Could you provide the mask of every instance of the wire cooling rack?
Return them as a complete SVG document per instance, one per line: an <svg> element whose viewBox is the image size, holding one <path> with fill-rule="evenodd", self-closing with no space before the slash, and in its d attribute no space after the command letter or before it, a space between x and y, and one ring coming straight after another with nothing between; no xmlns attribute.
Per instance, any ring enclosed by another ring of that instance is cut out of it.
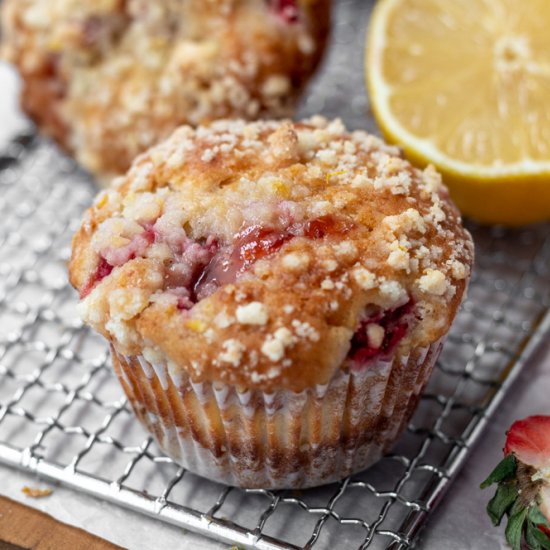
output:
<svg viewBox="0 0 550 550"><path fill-rule="evenodd" d="M88 177L50 143L30 133L15 140L0 158L0 461L144 513L165 521L241 547L265 549L410 548L426 519L442 497L493 412L532 351L550 327L550 224L513 231L496 228L471 227L477 246L477 263L468 297L459 314L427 390L408 429L392 453L368 471L338 483L315 490L278 492L229 489L186 472L160 453L133 418L110 367L106 343L82 326L75 312L76 296L67 284L66 263L70 253L70 238L95 191ZM332 49L324 71L308 95L301 112L343 116L349 126L374 128L362 90L362 60L363 30L372 3L359 0L337 2Z"/></svg>

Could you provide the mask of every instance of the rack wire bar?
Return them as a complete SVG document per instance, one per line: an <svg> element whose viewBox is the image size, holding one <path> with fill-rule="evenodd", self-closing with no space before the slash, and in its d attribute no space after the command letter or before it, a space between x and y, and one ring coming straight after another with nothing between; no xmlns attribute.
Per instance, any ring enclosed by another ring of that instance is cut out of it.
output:
<svg viewBox="0 0 550 550"><path fill-rule="evenodd" d="M110 366L107 345L81 323L76 312L77 297L68 284L65 266L70 254L70 238L96 191L89 177L51 143L30 132L15 139L0 156L0 444L0 462L54 480L81 491L218 540L254 549L412 548L420 530L449 487L490 418L537 345L550 331L550 223L514 230L469 225L476 241L477 259L469 295L457 317L437 367L409 427L392 452L369 470L335 484L305 491L242 490L225 487L187 472L163 455L133 417ZM369 104L362 91L364 27L373 3L359 0L336 1L334 41L323 72L309 92L301 111L303 115L321 112L328 116L341 116L350 127L374 128L374 122L365 116Z"/></svg>

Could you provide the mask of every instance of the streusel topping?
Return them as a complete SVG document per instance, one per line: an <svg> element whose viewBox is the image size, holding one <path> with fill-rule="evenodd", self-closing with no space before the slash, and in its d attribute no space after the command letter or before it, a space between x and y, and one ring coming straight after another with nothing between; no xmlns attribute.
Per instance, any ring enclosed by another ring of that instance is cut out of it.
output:
<svg viewBox="0 0 550 550"><path fill-rule="evenodd" d="M105 335L122 354L143 355L152 362L169 361L173 368L185 369L194 379L218 380L245 386L299 388L327 382L338 368L365 368L373 359L396 352L406 356L410 348L429 345L446 332L464 293L473 259L473 244L437 173L431 168L420 171L401 158L399 150L364 132L347 132L340 121L316 117L299 123L222 121L194 129L182 126L169 139L138 158L127 175L99 195L74 240L70 279L81 295L81 312L85 321Z"/></svg>

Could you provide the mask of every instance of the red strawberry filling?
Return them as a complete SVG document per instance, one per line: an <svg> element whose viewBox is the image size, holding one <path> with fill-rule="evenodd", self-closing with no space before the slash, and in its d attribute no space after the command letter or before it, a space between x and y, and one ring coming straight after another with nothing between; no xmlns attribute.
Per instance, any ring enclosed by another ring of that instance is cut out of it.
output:
<svg viewBox="0 0 550 550"><path fill-rule="evenodd" d="M299 11L297 3L297 0L268 0L269 5L271 10L283 21L288 24L296 23L299 19Z"/></svg>
<svg viewBox="0 0 550 550"><path fill-rule="evenodd" d="M233 282L256 262L271 255L281 248L285 243L296 237L303 237L311 239L320 239L330 235L341 235L346 233L352 226L348 223L329 216L324 216L319 218L301 223L295 223L281 229L272 229L254 225L246 227L235 236L232 244L217 251L213 255L192 286L192 294L195 302L213 293L217 288Z"/></svg>
<svg viewBox="0 0 550 550"><path fill-rule="evenodd" d="M109 275L113 271L113 266L108 263L104 258L100 258L98 266L93 274L80 291L80 299L84 299L102 279Z"/></svg>
<svg viewBox="0 0 550 550"><path fill-rule="evenodd" d="M394 309L385 311L380 310L366 315L362 320L352 339L351 348L348 356L355 368L359 368L366 363L376 357L389 355L404 337L414 319L414 303L410 298L407 303Z"/></svg>
<svg viewBox="0 0 550 550"><path fill-rule="evenodd" d="M80 292L80 299L85 298L95 287L104 278L110 274L114 267L122 265L128 261L137 257L141 257L149 246L155 241L155 232L153 226L149 224L144 227L144 231L132 239L126 246L115 249L110 248L104 251L99 261L98 266L93 274L88 280Z"/></svg>
<svg viewBox="0 0 550 550"><path fill-rule="evenodd" d="M352 226L348 223L329 216L325 216L303 223L294 223L283 229L271 229L253 225L245 228L235 236L232 245L224 248L214 255L193 286L194 293L197 301L213 293L218 287L234 282L238 276L246 271L257 261L273 254L293 238L301 236L311 239L320 239L330 235L341 235L346 233Z"/></svg>
<svg viewBox="0 0 550 550"><path fill-rule="evenodd" d="M125 246L117 248L109 248L104 251L102 255L109 264L114 267L122 265L132 259L143 256L150 245L155 242L156 236L154 228L150 223L144 227L144 230L141 234L137 235Z"/></svg>
<svg viewBox="0 0 550 550"><path fill-rule="evenodd" d="M306 222L294 223L288 221L281 228L270 228L254 225L243 228L234 238L231 244L223 246L216 237L212 236L201 242L189 239L183 231L166 230L162 225L147 225L143 232L133 237L128 244L123 247L103 251L99 266L96 271L81 291L81 298L86 297L97 284L112 271L113 267L119 266L134 258L144 256L152 243L165 243L170 249L172 257L165 265L165 280L164 289L177 298L178 309L189 310L194 304L215 292L219 287L232 283L256 262L273 254L292 238L301 237L318 240L330 235L343 235L351 229L351 224L330 216L323 216Z"/></svg>

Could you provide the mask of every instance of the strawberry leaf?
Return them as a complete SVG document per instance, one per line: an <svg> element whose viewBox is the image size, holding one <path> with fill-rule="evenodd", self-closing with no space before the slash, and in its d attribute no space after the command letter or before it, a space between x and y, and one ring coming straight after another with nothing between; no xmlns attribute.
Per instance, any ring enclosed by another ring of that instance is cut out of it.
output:
<svg viewBox="0 0 550 550"><path fill-rule="evenodd" d="M506 541L512 546L513 550L521 550L521 543L524 524L529 510L525 507L522 507L510 517L508 524L505 531ZM514 504L513 510L517 507Z"/></svg>
<svg viewBox="0 0 550 550"><path fill-rule="evenodd" d="M525 540L527 545L530 550L541 550L541 545L538 541L536 537L536 533L539 529L530 522L528 522L527 527L525 534Z"/></svg>
<svg viewBox="0 0 550 550"><path fill-rule="evenodd" d="M504 483L499 485L493 498L489 502L487 506L487 511L494 526L498 526L500 523L504 515L510 508L518 496L517 485L510 483Z"/></svg>
<svg viewBox="0 0 550 550"><path fill-rule="evenodd" d="M528 508L524 505L520 499L519 499L514 502L514 503L512 507L508 512L508 516L511 517L521 512L525 509L528 513Z"/></svg>
<svg viewBox="0 0 550 550"><path fill-rule="evenodd" d="M529 545L529 540L536 541L539 548L546 550L550 550L550 538L544 533L536 526L529 522L527 530L529 534L529 538L525 537Z"/></svg>
<svg viewBox="0 0 550 550"><path fill-rule="evenodd" d="M529 520L536 525L543 525L550 528L550 523L537 506L532 506L529 510Z"/></svg>
<svg viewBox="0 0 550 550"><path fill-rule="evenodd" d="M508 480L514 477L516 471L517 465L517 461L513 454L509 454L501 461L491 473L488 477L480 486L483 489L489 486L494 483L499 483L499 482Z"/></svg>

